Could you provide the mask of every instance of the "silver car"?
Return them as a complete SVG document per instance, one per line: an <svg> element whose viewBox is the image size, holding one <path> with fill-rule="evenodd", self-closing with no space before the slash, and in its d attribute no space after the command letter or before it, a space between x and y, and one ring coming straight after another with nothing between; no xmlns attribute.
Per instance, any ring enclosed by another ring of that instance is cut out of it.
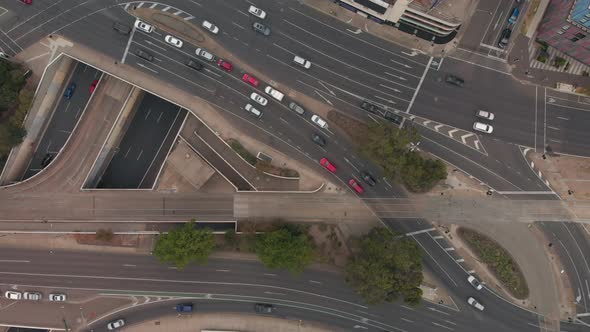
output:
<svg viewBox="0 0 590 332"><path fill-rule="evenodd" d="M484 133L491 134L493 131L493 126L479 122L475 122L473 125L473 129Z"/></svg>
<svg viewBox="0 0 590 332"><path fill-rule="evenodd" d="M38 301L42 299L42 294L39 292L24 292L24 298L25 300L29 300Z"/></svg>
<svg viewBox="0 0 590 332"><path fill-rule="evenodd" d="M125 324L125 320L123 319L117 319L117 320L110 322L107 325L107 329L109 330L113 330L118 329L124 326Z"/></svg>
<svg viewBox="0 0 590 332"><path fill-rule="evenodd" d="M215 58L213 54L202 48L197 48L195 51L196 55L205 59L212 62L213 60L214 62Z"/></svg>

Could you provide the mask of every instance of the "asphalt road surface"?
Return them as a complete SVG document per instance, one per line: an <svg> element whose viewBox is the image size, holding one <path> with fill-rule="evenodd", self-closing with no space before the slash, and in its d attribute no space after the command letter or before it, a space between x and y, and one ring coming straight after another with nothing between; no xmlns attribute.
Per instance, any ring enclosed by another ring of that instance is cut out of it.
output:
<svg viewBox="0 0 590 332"><path fill-rule="evenodd" d="M187 112L172 104L151 94L146 94L138 105L137 110L118 147L115 155L106 169L98 186L100 188L124 188L128 189L145 188L152 188L153 182L145 181L146 175L153 169L160 170L162 159L157 157L161 154L166 155L186 116ZM157 158L160 162L159 164L153 163Z"/></svg>
<svg viewBox="0 0 590 332"><path fill-rule="evenodd" d="M62 149L79 120L91 96L89 88L94 81L100 79L102 73L94 68L78 62L70 78L66 82L58 97L58 103L53 113L45 131L39 143L21 180L29 178L37 173L47 166L49 161L53 159ZM75 91L70 99L63 97L65 91L72 83L76 84Z"/></svg>
<svg viewBox="0 0 590 332"><path fill-rule="evenodd" d="M419 307L411 308L399 303L367 307L345 284L341 275L330 272L308 270L296 278L284 271L268 270L255 261L211 260L207 266L190 266L181 271L162 266L151 257L134 255L57 251L52 252L23 249L9 249L2 252L4 263L0 270L0 283L6 288L13 286L18 278L18 284L26 284L28 288L38 288L44 291L59 290L67 293L69 289L85 289L102 294L118 295L123 294L153 296L194 297L199 303L214 300L225 300L216 310L243 310L248 313L252 313L250 305L236 307L226 302L268 302L277 305L279 309L304 320L327 320L337 326L350 329L355 325L362 325L374 331L440 331L441 325L459 331L538 331L539 317L535 314L507 303L486 288L481 291L465 288L466 292L455 297L456 308L424 302ZM464 302L463 296L474 296L482 300L487 309L481 313ZM563 329L569 331L582 331L579 326L564 324ZM466 284L465 275L456 283Z"/></svg>

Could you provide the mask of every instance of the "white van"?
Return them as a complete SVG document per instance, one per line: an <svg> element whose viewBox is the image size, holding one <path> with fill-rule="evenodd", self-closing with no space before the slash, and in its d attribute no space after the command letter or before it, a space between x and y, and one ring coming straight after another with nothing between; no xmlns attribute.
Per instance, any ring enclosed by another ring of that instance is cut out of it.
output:
<svg viewBox="0 0 590 332"><path fill-rule="evenodd" d="M281 102L284 97L284 94L279 91L275 89L270 86L267 86L264 91L268 94L270 95L277 100Z"/></svg>
<svg viewBox="0 0 590 332"><path fill-rule="evenodd" d="M251 104L246 104L244 108L247 112L249 112L259 118L261 118L262 114L258 109L254 108Z"/></svg>
<svg viewBox="0 0 590 332"><path fill-rule="evenodd" d="M296 55L293 60L293 62L305 68L306 69L310 69L311 66L311 62L301 57Z"/></svg>

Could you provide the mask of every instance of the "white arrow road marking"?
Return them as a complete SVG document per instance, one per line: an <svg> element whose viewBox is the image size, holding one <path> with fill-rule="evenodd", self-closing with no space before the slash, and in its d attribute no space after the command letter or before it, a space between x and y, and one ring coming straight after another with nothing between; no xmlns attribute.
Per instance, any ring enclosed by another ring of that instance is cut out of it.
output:
<svg viewBox="0 0 590 332"><path fill-rule="evenodd" d="M557 101L553 98L549 98L548 101L549 103L553 103Z"/></svg>
<svg viewBox="0 0 590 332"><path fill-rule="evenodd" d="M363 326L358 325L354 325L353 328L356 329L363 329L368 330L368 328Z"/></svg>
<svg viewBox="0 0 590 332"><path fill-rule="evenodd" d="M404 64L400 62L396 61L392 59L389 60L397 64L398 64L407 68L412 68L412 67L406 64Z"/></svg>
<svg viewBox="0 0 590 332"><path fill-rule="evenodd" d="M423 122L423 125L426 126L430 123L431 123L431 120L427 120Z"/></svg>
<svg viewBox="0 0 590 332"><path fill-rule="evenodd" d="M435 126L434 129L438 132L440 128L444 126L443 124L439 124Z"/></svg>
<svg viewBox="0 0 590 332"><path fill-rule="evenodd" d="M452 129L454 130L450 130L448 133L451 138L454 138L453 135L455 132L460 131L457 129Z"/></svg>
<svg viewBox="0 0 590 332"><path fill-rule="evenodd" d="M375 98L380 99L387 102L396 105L394 104L398 104L396 102L389 99L384 98L376 95L374 95Z"/></svg>
<svg viewBox="0 0 590 332"><path fill-rule="evenodd" d="M467 138L472 136L476 134L470 133L469 134L463 135L462 134L461 139L463 143L463 144L467 144L466 141Z"/></svg>

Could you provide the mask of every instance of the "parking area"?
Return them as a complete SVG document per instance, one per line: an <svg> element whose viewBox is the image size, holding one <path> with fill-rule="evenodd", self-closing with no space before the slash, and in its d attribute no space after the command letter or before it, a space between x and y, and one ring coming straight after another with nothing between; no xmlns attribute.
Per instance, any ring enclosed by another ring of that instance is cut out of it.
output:
<svg viewBox="0 0 590 332"><path fill-rule="evenodd" d="M115 154L99 181L98 188L110 188L127 189L152 188L154 182L167 153L175 138L186 116L187 111L158 97L147 93L138 106L137 110L116 150Z"/></svg>
<svg viewBox="0 0 590 332"><path fill-rule="evenodd" d="M67 141L80 118L92 94L97 87L102 75L101 71L81 63L77 63L69 79L58 93L59 100L55 109L52 114L48 115L50 119L46 125L46 128L36 147L35 151L20 179L24 180L31 177L49 165L53 159L63 147Z"/></svg>

